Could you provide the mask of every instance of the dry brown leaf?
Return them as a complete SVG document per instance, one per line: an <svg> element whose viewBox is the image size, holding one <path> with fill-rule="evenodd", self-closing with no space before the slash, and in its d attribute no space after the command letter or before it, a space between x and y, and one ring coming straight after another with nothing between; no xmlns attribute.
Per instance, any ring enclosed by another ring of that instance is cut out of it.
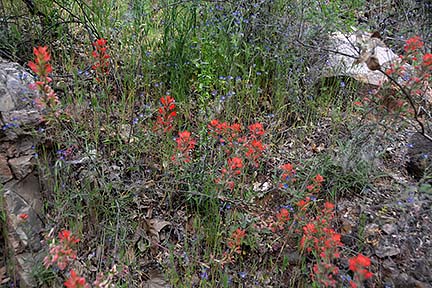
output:
<svg viewBox="0 0 432 288"><path fill-rule="evenodd" d="M167 226L172 224L170 222L158 219L145 219L145 230L148 236L150 237L151 241L158 244L160 241L160 236L159 234L162 229Z"/></svg>
<svg viewBox="0 0 432 288"><path fill-rule="evenodd" d="M324 149L325 151L325 147L324 143L322 143L318 146L314 143L312 143L311 148L314 153L319 153L323 151Z"/></svg>

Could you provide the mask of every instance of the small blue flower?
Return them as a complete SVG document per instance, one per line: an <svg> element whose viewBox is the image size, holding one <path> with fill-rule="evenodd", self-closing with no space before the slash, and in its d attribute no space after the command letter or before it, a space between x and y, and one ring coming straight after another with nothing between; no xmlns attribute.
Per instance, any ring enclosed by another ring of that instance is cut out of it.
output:
<svg viewBox="0 0 432 288"><path fill-rule="evenodd" d="M424 159L428 159L429 155L428 157L428 154L423 154L422 157Z"/></svg>
<svg viewBox="0 0 432 288"><path fill-rule="evenodd" d="M200 274L200 278L204 280L208 280L208 276L207 269L204 268L202 272Z"/></svg>
<svg viewBox="0 0 432 288"><path fill-rule="evenodd" d="M345 88L346 86L345 82L343 81L342 80L340 84L341 88Z"/></svg>
<svg viewBox="0 0 432 288"><path fill-rule="evenodd" d="M21 73L19 73L19 77L21 80L25 80L28 76L27 73L23 72Z"/></svg>
<svg viewBox="0 0 432 288"><path fill-rule="evenodd" d="M350 276L348 275L346 275L342 274L341 277L342 280L348 282L352 280Z"/></svg>
<svg viewBox="0 0 432 288"><path fill-rule="evenodd" d="M224 76L219 76L219 80L225 80L227 78Z"/></svg>
<svg viewBox="0 0 432 288"><path fill-rule="evenodd" d="M134 118L132 124L135 125L138 123L138 118Z"/></svg>
<svg viewBox="0 0 432 288"><path fill-rule="evenodd" d="M294 208L290 205L282 205L281 208L284 208L292 212L294 212Z"/></svg>
<svg viewBox="0 0 432 288"><path fill-rule="evenodd" d="M409 148L413 148L415 146L411 143L408 143L406 146Z"/></svg>
<svg viewBox="0 0 432 288"><path fill-rule="evenodd" d="M241 277L239 278L245 279L247 275L247 272L238 272L238 275Z"/></svg>

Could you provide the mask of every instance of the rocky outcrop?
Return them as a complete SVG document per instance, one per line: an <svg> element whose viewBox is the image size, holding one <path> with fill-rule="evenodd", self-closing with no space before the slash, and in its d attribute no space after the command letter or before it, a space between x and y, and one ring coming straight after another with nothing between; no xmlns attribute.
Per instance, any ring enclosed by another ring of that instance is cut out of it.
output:
<svg viewBox="0 0 432 288"><path fill-rule="evenodd" d="M6 220L3 226L6 248L11 258L8 263L14 263L14 267L8 267L8 272L17 274L20 287L35 287L36 283L32 277L32 270L37 263L41 263L41 232L43 228L42 209L42 202L38 177L35 171L35 155L34 150L37 140L33 136L39 124L40 116L38 112L33 106L33 101L36 96L36 92L29 89L28 85L33 81L31 75L24 70L19 64L7 62L0 58L0 177L0 194L2 207L6 216Z"/></svg>

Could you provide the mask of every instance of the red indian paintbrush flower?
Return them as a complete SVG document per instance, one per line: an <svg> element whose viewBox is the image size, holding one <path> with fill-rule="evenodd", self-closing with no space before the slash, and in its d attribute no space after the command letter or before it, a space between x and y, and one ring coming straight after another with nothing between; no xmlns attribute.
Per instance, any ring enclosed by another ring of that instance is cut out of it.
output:
<svg viewBox="0 0 432 288"><path fill-rule="evenodd" d="M35 103L36 107L40 109L44 109L48 107L58 114L59 110L59 106L60 102L56 94L49 84L52 80L49 75L52 71L52 67L49 63L51 58L46 46L42 47L38 47L33 49L34 54L35 58L34 62L30 61L28 65L32 70L40 78L34 84L30 84L30 89L36 89L43 95L40 97L35 99Z"/></svg>
<svg viewBox="0 0 432 288"><path fill-rule="evenodd" d="M188 131L182 131L178 133L180 134L176 140L177 144L177 155L174 155L172 158L173 161L181 160L186 163L189 163L191 160L191 155L190 155L196 144L196 140L191 137L191 133Z"/></svg>
<svg viewBox="0 0 432 288"><path fill-rule="evenodd" d="M42 46L44 47L39 46L41 47L33 48L33 52L35 56L35 58L34 62L29 60L28 65L34 73L38 75L42 83L38 84L38 82L35 83L39 85L46 84L47 84L53 80L47 75L52 72L52 66L48 63L51 59L47 46Z"/></svg>
<svg viewBox="0 0 432 288"><path fill-rule="evenodd" d="M355 273L360 274L360 276L364 279L368 279L370 278L374 275L365 268L368 268L371 264L371 259L361 254L356 255L358 256L349 259L349 269Z"/></svg>
<svg viewBox="0 0 432 288"><path fill-rule="evenodd" d="M160 101L162 105L158 110L158 114L155 125L154 130L158 131L162 130L165 133L171 131L174 127L174 123L175 117L177 114L175 110L176 107L174 98L170 96L165 96L167 97L162 97L161 96Z"/></svg>
<svg viewBox="0 0 432 288"><path fill-rule="evenodd" d="M93 42L94 50L92 53L92 57L94 58L95 62L92 67L93 70L98 74L96 79L99 83L101 81L99 77L101 75L107 75L109 72L109 68L110 64L109 62L110 56L107 51L107 46L106 48L107 40L105 39L101 38Z"/></svg>
<svg viewBox="0 0 432 288"><path fill-rule="evenodd" d="M410 38L406 41L406 45L404 47L405 52L412 52L422 48L424 45L424 44L419 36L415 36Z"/></svg>
<svg viewBox="0 0 432 288"><path fill-rule="evenodd" d="M80 277L73 269L70 272L70 276L66 282L64 282L65 287L70 288L90 288L90 286L86 281L84 277Z"/></svg>

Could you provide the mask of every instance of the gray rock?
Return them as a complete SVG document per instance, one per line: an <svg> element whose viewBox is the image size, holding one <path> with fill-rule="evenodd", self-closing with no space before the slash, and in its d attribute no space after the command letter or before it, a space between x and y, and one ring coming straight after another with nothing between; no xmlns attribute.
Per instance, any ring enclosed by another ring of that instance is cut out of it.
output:
<svg viewBox="0 0 432 288"><path fill-rule="evenodd" d="M405 273L400 273L394 280L394 287L412 287L423 288L427 288L431 287L428 283L424 283L420 281L417 280L411 276Z"/></svg>
<svg viewBox="0 0 432 288"><path fill-rule="evenodd" d="M382 226L382 230L387 234L389 235L393 234L397 232L397 225L395 224L391 224L387 223Z"/></svg>
<svg viewBox="0 0 432 288"><path fill-rule="evenodd" d="M10 94L5 88L5 87L0 86L0 112L3 112L12 110L15 106L12 100L12 98Z"/></svg>
<svg viewBox="0 0 432 288"><path fill-rule="evenodd" d="M401 253L400 248L392 244L386 243L386 241L380 241L379 245L377 246L375 250L375 254L380 258L395 256Z"/></svg>
<svg viewBox="0 0 432 288"><path fill-rule="evenodd" d="M41 262L43 254L40 235L43 229L42 202L39 184L39 180L34 171L33 155L34 153L32 147L37 145L37 140L33 138L34 132L40 122L41 115L33 106L33 100L38 94L34 91L29 89L28 85L34 81L31 75L22 67L15 63L7 62L0 58L0 152L0 195L1 208L5 215L6 220L2 227L10 257L9 263L14 263L13 269L20 279L20 287L36 287L32 273L35 265ZM18 216L22 214L27 214L28 218L24 220Z"/></svg>
<svg viewBox="0 0 432 288"><path fill-rule="evenodd" d="M17 179L23 179L33 171L34 165L32 162L33 155L26 155L16 158L10 159L8 162L13 172L13 173Z"/></svg>
<svg viewBox="0 0 432 288"><path fill-rule="evenodd" d="M26 107L30 107L34 98L37 97L37 92L30 89L29 84L33 83L33 77L22 67L16 63L12 63L0 58L0 112L6 112L16 110L20 110Z"/></svg>
<svg viewBox="0 0 432 288"><path fill-rule="evenodd" d="M4 210L6 214L6 222L7 244L8 248L12 253L16 265L15 270L20 277L21 282L21 287L35 287L34 280L32 274L32 270L37 263L37 259L41 259L43 253L41 242L42 241L41 232L43 228L43 224L41 216L42 203L40 194L39 181L34 175L31 174L21 181L13 180L11 184L8 184L3 195ZM18 216L24 213L29 217L24 221Z"/></svg>
<svg viewBox="0 0 432 288"><path fill-rule="evenodd" d="M427 168L431 166L432 162L432 141L430 141L424 137L419 133L414 133L410 139L408 145L408 153L407 151L408 159L406 170L414 178L418 180L423 177Z"/></svg>
<svg viewBox="0 0 432 288"><path fill-rule="evenodd" d="M345 35L339 32L333 34L331 38L331 49L340 53L331 53L329 56L328 66L326 69L326 77L343 76L351 77L361 82L373 85L378 86L386 80L385 76L381 72L371 69L369 62L370 59L376 59L378 65L383 67L388 66L400 58L378 38L372 37L372 33L358 30L349 35Z"/></svg>

